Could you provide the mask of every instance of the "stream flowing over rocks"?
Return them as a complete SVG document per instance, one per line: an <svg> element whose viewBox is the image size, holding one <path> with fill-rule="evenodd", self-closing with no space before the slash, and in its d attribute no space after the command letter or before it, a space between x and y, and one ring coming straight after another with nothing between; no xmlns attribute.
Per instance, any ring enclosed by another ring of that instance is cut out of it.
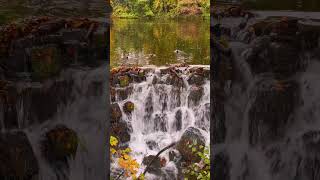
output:
<svg viewBox="0 0 320 180"><path fill-rule="evenodd" d="M154 162L149 169L146 175L147 180L157 179L170 180L182 178L182 167L194 162L200 162L199 157L192 152L187 143L192 143L195 139L199 145L209 145L210 141L209 134L210 128L210 70L209 66L203 66L173 65L169 67L136 67L124 66L112 69L110 81L111 89L110 97L111 103L111 135L117 137L120 141L120 148L130 147L132 150L132 155L142 167L139 170L139 175L159 151L174 142L178 144L161 154ZM112 168L111 177L117 177L120 172L117 171L117 163L112 162Z"/></svg>
<svg viewBox="0 0 320 180"><path fill-rule="evenodd" d="M72 180L105 179L106 175L105 163L106 151L105 131L107 100L107 44L108 40L106 23L85 18L65 18L50 16L38 16L24 19L1 26L0 43L0 143L0 179L47 180Z"/></svg>
<svg viewBox="0 0 320 180"><path fill-rule="evenodd" d="M214 63L211 67L215 76L212 82L212 114L213 119L212 134L212 150L213 179L226 180L296 180L300 179L307 180L316 180L320 178L319 137L320 130L319 121L319 102L320 58L319 54L320 46L320 20L307 17L308 13L288 12L287 17L285 12L253 12L254 17L226 17L221 19L220 24L222 37L219 41L216 36L217 31L213 31L211 43ZM218 19L212 19L212 28L216 27ZM317 14L313 18L319 17L320 13L310 13Z"/></svg>

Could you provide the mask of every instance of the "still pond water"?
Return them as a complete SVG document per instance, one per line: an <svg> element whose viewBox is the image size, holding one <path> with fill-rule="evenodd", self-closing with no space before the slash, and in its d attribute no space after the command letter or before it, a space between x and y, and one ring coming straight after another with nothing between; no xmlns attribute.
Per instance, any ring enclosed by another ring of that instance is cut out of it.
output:
<svg viewBox="0 0 320 180"><path fill-rule="evenodd" d="M157 20L125 19L113 19L113 24L111 28L110 41L110 55L111 67L118 66L124 64L133 64L141 66L150 65L154 65L159 66L178 63L182 63L206 65L210 63L210 20L201 18L200 17L191 19Z"/></svg>

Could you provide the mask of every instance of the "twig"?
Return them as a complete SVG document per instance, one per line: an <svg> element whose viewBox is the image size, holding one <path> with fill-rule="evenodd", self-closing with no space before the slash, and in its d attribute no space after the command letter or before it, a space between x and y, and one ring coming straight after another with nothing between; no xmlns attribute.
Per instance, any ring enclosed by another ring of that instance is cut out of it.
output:
<svg viewBox="0 0 320 180"><path fill-rule="evenodd" d="M119 173L119 176L114 180L119 180L121 176L125 173L124 169L120 175Z"/></svg>
<svg viewBox="0 0 320 180"><path fill-rule="evenodd" d="M153 157L153 158L147 166L143 173L138 176L139 178L141 175L145 175L147 171L148 171L150 167L157 157L159 157L159 155L168 149L176 145L176 142L175 142L173 143L172 143L164 148L160 151L159 151L155 157ZM123 175L125 171L122 171L121 175L120 173L119 176L115 179L118 180L119 180L122 175Z"/></svg>

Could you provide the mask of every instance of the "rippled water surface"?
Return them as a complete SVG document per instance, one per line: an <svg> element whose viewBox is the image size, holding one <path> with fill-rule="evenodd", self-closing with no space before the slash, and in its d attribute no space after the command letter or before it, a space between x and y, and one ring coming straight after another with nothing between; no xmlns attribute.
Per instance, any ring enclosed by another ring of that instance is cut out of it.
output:
<svg viewBox="0 0 320 180"><path fill-rule="evenodd" d="M111 28L111 47L110 51L111 59L111 66L117 66L123 64L149 65L149 64L158 66L163 65L186 62L190 64L209 64L210 50L209 46L210 34L209 29L210 23L209 19L197 18L193 18L191 19L177 19L171 20L167 19L163 20L160 19L156 20L121 19L113 19L113 24Z"/></svg>

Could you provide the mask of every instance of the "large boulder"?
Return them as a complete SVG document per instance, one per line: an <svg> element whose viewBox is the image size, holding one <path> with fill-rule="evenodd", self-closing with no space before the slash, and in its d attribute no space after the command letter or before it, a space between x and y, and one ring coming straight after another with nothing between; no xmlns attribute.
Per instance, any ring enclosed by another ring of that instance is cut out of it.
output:
<svg viewBox="0 0 320 180"><path fill-rule="evenodd" d="M27 136L24 132L19 131L17 132L12 132L0 133L0 157L1 161L0 166L0 179L14 179L33 180L37 180L39 173L39 165Z"/></svg>
<svg viewBox="0 0 320 180"><path fill-rule="evenodd" d="M69 128L64 125L56 125L54 128L45 133L45 134L41 142L41 147L43 155L48 161L50 163L54 164L60 161L67 163L69 158L74 158L76 155L77 150L79 142L77 134L75 131Z"/></svg>
<svg viewBox="0 0 320 180"><path fill-rule="evenodd" d="M189 163L198 162L202 159L195 153L198 152L203 152L203 149L200 148L200 146L205 146L205 140L203 136L200 131L196 128L192 127L189 127L183 134L177 144L177 149L180 153L184 161L188 162ZM194 144L194 143L198 144L195 146L196 150L195 152L192 152L192 147L191 149L188 145Z"/></svg>

